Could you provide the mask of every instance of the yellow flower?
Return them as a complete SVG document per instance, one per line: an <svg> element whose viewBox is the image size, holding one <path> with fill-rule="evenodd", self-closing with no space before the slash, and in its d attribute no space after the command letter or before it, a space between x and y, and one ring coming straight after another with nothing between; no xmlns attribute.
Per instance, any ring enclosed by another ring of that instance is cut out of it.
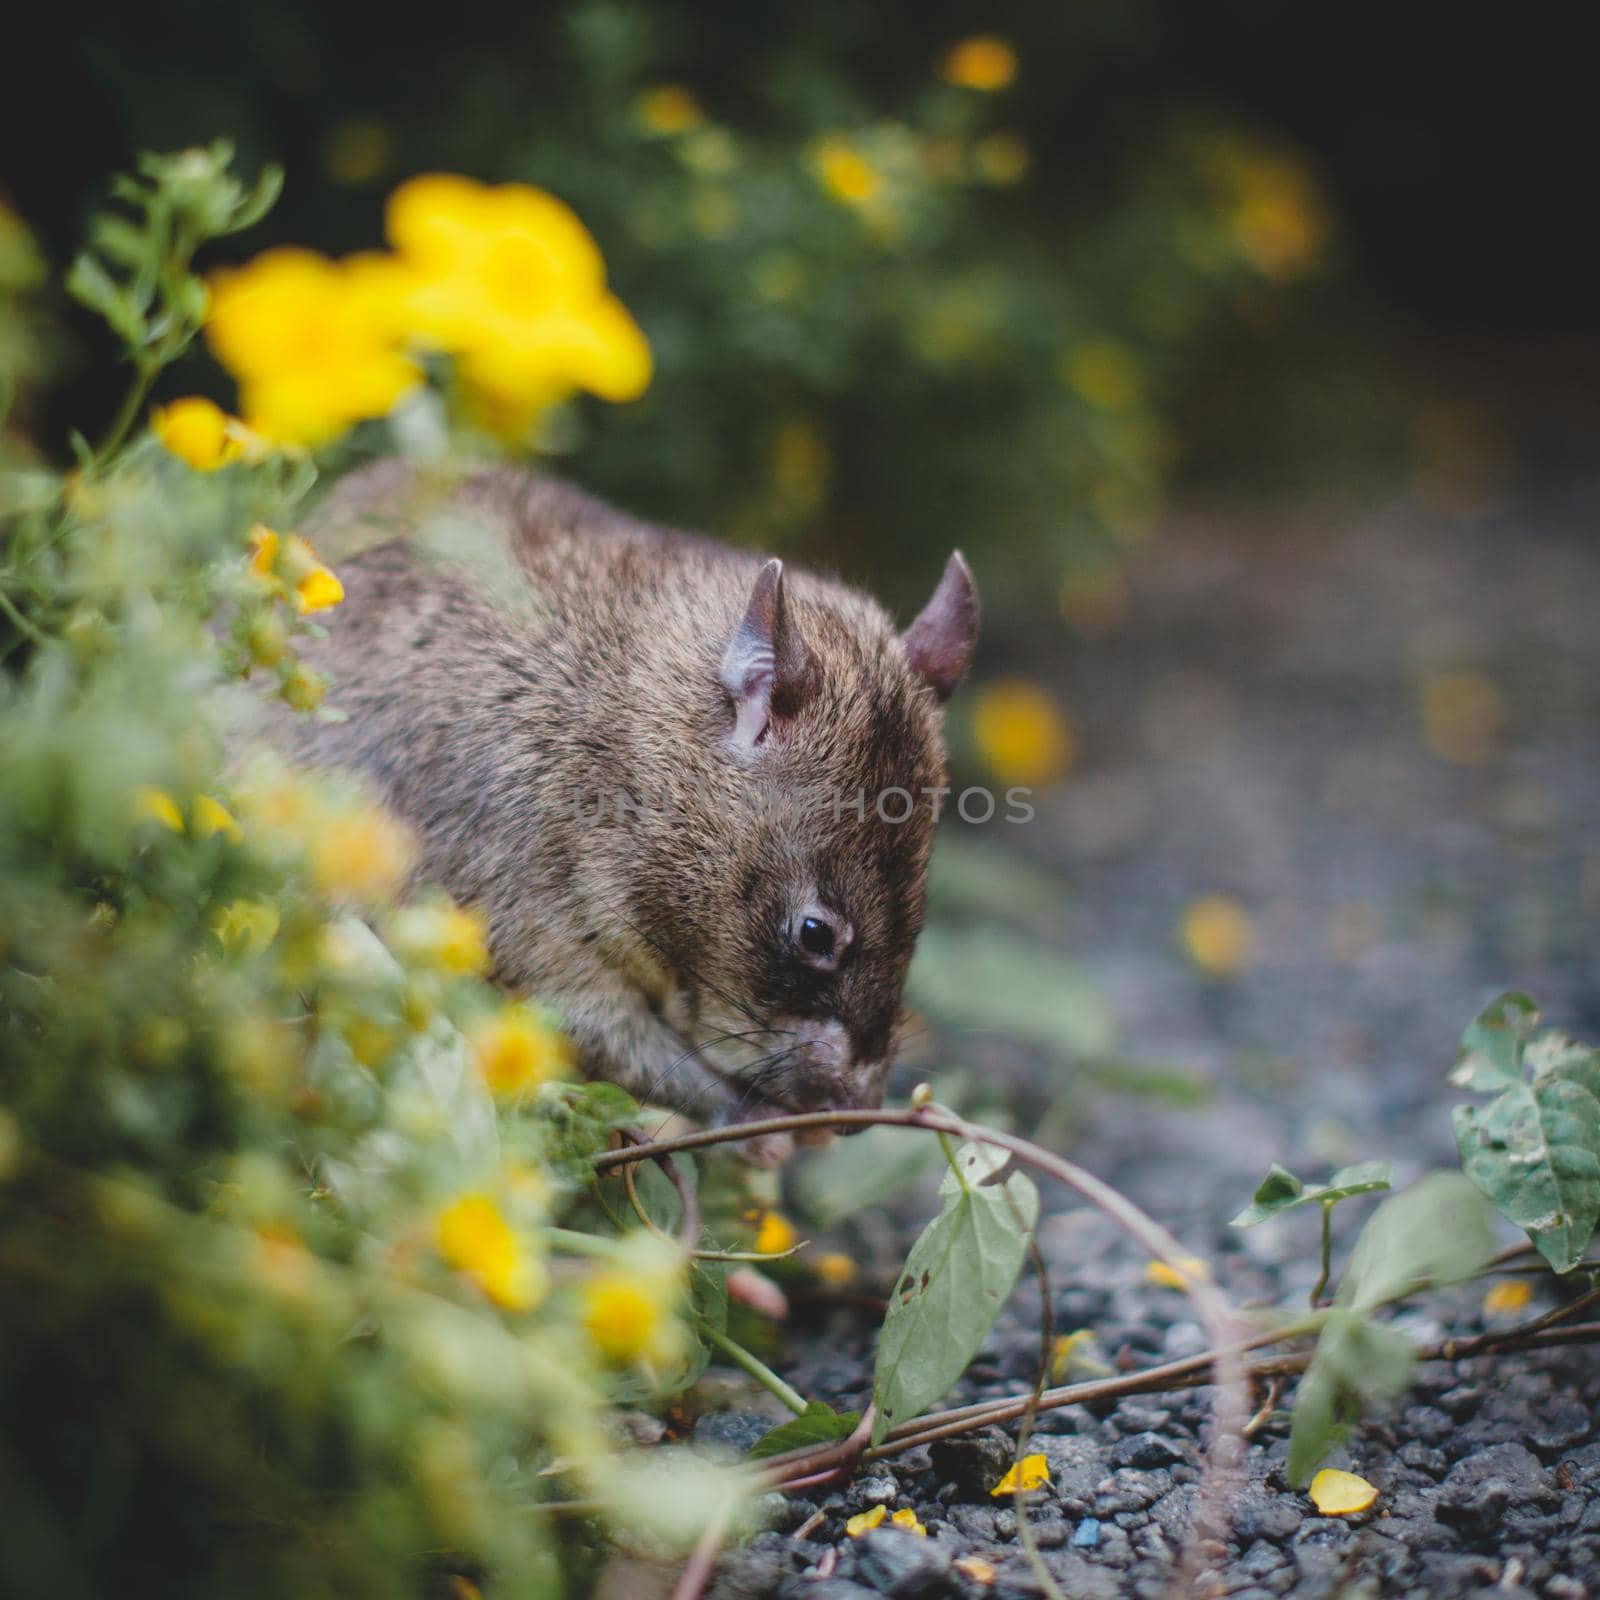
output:
<svg viewBox="0 0 1600 1600"><path fill-rule="evenodd" d="M1317 1510L1326 1516L1349 1516L1358 1514L1370 1508L1378 1499L1378 1491L1371 1483L1358 1475L1334 1469L1323 1469L1315 1475L1309 1488L1309 1495Z"/></svg>
<svg viewBox="0 0 1600 1600"><path fill-rule="evenodd" d="M998 779L1007 784L1030 785L1045 784L1061 776L1070 767L1076 752L1075 737L1050 698L1039 687L1020 680L1002 679L984 685L978 692L974 717L974 737L980 755Z"/></svg>
<svg viewBox="0 0 1600 1600"><path fill-rule="evenodd" d="M1019 1488L1025 1492L1040 1489L1051 1484L1047 1459L1042 1453L1025 1455L1020 1462L1013 1465L990 1493L995 1497L1012 1494Z"/></svg>
<svg viewBox="0 0 1600 1600"><path fill-rule="evenodd" d="M1185 910L1180 927L1182 944L1191 961L1202 971L1215 978L1236 975L1250 960L1254 943L1254 930L1249 916L1237 901L1225 895L1207 895L1194 900Z"/></svg>
<svg viewBox="0 0 1600 1600"><path fill-rule="evenodd" d="M983 92L993 92L1006 88L1015 78L1018 62L1015 50L1005 39L991 35L978 35L961 40L947 52L940 65L940 75L945 81L958 86Z"/></svg>
<svg viewBox="0 0 1600 1600"><path fill-rule="evenodd" d="M1062 363L1063 375L1070 386L1097 408L1111 412L1125 411L1135 405L1141 396L1142 382L1138 365L1127 348L1110 338L1085 341L1068 352Z"/></svg>
<svg viewBox="0 0 1600 1600"><path fill-rule="evenodd" d="M814 1260L813 1267L818 1277L831 1288L839 1289L848 1286L857 1276L857 1265L851 1257L842 1253L835 1252L822 1255Z"/></svg>
<svg viewBox="0 0 1600 1600"><path fill-rule="evenodd" d="M1238 173L1239 194L1232 219L1241 250L1264 276L1284 282L1301 277L1315 265L1331 229L1326 206L1314 181L1302 165L1289 158L1277 156L1251 156L1241 162Z"/></svg>
<svg viewBox="0 0 1600 1600"><path fill-rule="evenodd" d="M231 422L227 415L209 399L192 395L153 410L150 421L151 430L164 448L196 471L211 472L238 458L242 445L230 432Z"/></svg>
<svg viewBox="0 0 1600 1600"><path fill-rule="evenodd" d="M487 971L489 961L484 920L478 913L461 909L446 902L409 907L395 922L391 942L396 949L451 975L477 975Z"/></svg>
<svg viewBox="0 0 1600 1600"><path fill-rule="evenodd" d="M325 896L341 902L370 903L390 899L400 890L412 866L411 838L402 827L379 809L357 808L329 817L311 840L311 869L314 886Z"/></svg>
<svg viewBox="0 0 1600 1600"><path fill-rule="evenodd" d="M344 589L336 574L318 560L309 543L297 534L284 538L263 524L257 524L250 532L252 552L249 568L252 575L270 582L285 581L292 587L298 611L305 616L331 608L344 600Z"/></svg>
<svg viewBox="0 0 1600 1600"><path fill-rule="evenodd" d="M182 813L173 797L165 791L151 786L144 786L135 791L135 814L144 819L154 820L175 833L181 834L186 830Z"/></svg>
<svg viewBox="0 0 1600 1600"><path fill-rule="evenodd" d="M1145 1270L1145 1281L1153 1286L1185 1290L1193 1283L1206 1280L1209 1276L1209 1270L1204 1260L1198 1257L1182 1257L1175 1266L1159 1260L1149 1262Z"/></svg>
<svg viewBox="0 0 1600 1600"><path fill-rule="evenodd" d="M658 86L640 93L634 104L634 113L641 125L653 134L670 136L688 131L701 125L706 118L703 109L693 92L681 85L671 84Z"/></svg>
<svg viewBox="0 0 1600 1600"><path fill-rule="evenodd" d="M507 1310L528 1310L542 1298L546 1287L543 1266L527 1254L491 1197L479 1191L464 1194L443 1209L437 1218L435 1234L438 1251L447 1264L471 1280L495 1304Z"/></svg>
<svg viewBox="0 0 1600 1600"><path fill-rule="evenodd" d="M606 1268L584 1286L581 1319L592 1341L606 1360L619 1366L642 1360L660 1364L672 1360L682 1348L681 1328L672 1314L680 1285L675 1263L662 1255L647 1257L641 1252L639 1262L628 1267Z"/></svg>
<svg viewBox="0 0 1600 1600"><path fill-rule="evenodd" d="M860 1538L883 1524L887 1515L886 1507L880 1504L867 1511L851 1517L846 1521L846 1534L852 1538Z"/></svg>
<svg viewBox="0 0 1600 1600"><path fill-rule="evenodd" d="M505 433L525 432L543 409L579 388L611 401L633 400L646 389L652 374L651 352L643 334L622 304L606 289L603 260L596 243L572 210L549 193L524 185L485 186L464 178L434 173L411 179L390 195L386 223L389 239L404 261L413 283L404 303L408 326L421 342L456 356L459 373L486 420Z"/></svg>
<svg viewBox="0 0 1600 1600"><path fill-rule="evenodd" d="M572 1070L573 1058L570 1043L534 1009L521 1005L507 1007L471 1029L467 1038L484 1080L497 1100L516 1100L551 1079L566 1076Z"/></svg>
<svg viewBox="0 0 1600 1600"><path fill-rule="evenodd" d="M821 141L815 153L816 170L824 187L833 198L844 204L859 207L869 205L879 194L883 185L883 177L850 142L841 136L831 135Z"/></svg>
<svg viewBox="0 0 1600 1600"><path fill-rule="evenodd" d="M763 1214L754 1247L755 1251L766 1254L780 1254L792 1250L798 1242L798 1235L792 1223L778 1211L768 1210Z"/></svg>
<svg viewBox="0 0 1600 1600"><path fill-rule="evenodd" d="M1501 745L1507 720L1505 701L1492 681L1475 671L1453 671L1431 675L1422 686L1421 699L1424 743L1437 758L1459 765L1480 765L1493 759Z"/></svg>
<svg viewBox="0 0 1600 1600"><path fill-rule="evenodd" d="M238 381L246 425L269 441L308 448L326 444L359 420L386 415L423 375L403 350L405 328L400 309L409 283L405 270L390 258L371 253L336 261L305 250L276 248L241 268L216 274L206 334L214 354Z"/></svg>
<svg viewBox="0 0 1600 1600"><path fill-rule="evenodd" d="M1485 1316L1496 1316L1516 1313L1524 1309L1533 1299L1533 1286L1527 1279L1514 1277L1505 1279L1491 1287L1484 1296L1482 1309Z"/></svg>
<svg viewBox="0 0 1600 1600"><path fill-rule="evenodd" d="M892 1526L920 1537L927 1537L927 1528L918 1519L914 1510L909 1508L894 1512L889 1520Z"/></svg>
<svg viewBox="0 0 1600 1600"><path fill-rule="evenodd" d="M207 919L208 925L226 949L256 954L267 948L275 937L280 925L279 911L271 901L236 900L214 910Z"/></svg>
<svg viewBox="0 0 1600 1600"><path fill-rule="evenodd" d="M194 797L192 807L193 832L202 839L222 832L232 843L240 843L243 836L238 824L228 810L219 802L208 796L201 794Z"/></svg>

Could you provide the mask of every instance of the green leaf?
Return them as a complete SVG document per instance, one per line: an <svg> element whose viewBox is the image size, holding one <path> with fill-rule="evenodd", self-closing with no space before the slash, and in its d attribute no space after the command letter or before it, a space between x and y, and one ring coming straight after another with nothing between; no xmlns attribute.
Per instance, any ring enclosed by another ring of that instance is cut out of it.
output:
<svg viewBox="0 0 1600 1600"><path fill-rule="evenodd" d="M876 1443L892 1425L917 1414L949 1389L974 1356L1015 1285L1038 1212L1038 1193L1027 1176L1016 1172L1002 1183L990 1181L1005 1163L1005 1154L987 1147L966 1144L956 1155L961 1177L949 1172L941 1185L944 1207L915 1242L894 1292L880 1337L874 1383Z"/></svg>
<svg viewBox="0 0 1600 1600"><path fill-rule="evenodd" d="M283 188L284 170L276 164L269 164L264 168L251 191L239 202L223 232L227 234L237 233L253 226L263 218L277 202Z"/></svg>
<svg viewBox="0 0 1600 1600"><path fill-rule="evenodd" d="M1397 1398L1408 1385L1416 1360L1413 1345L1401 1334L1354 1309L1336 1309L1327 1313L1312 1362L1299 1383L1293 1410L1287 1471L1291 1487L1300 1488L1366 1411Z"/></svg>
<svg viewBox="0 0 1600 1600"><path fill-rule="evenodd" d="M1335 1173L1326 1184L1309 1185L1275 1162L1253 1196L1252 1203L1232 1219L1231 1226L1243 1228L1253 1226L1285 1211L1314 1202L1332 1204L1344 1199L1388 1189L1391 1184L1391 1169L1387 1162L1375 1160L1353 1164Z"/></svg>
<svg viewBox="0 0 1600 1600"><path fill-rule="evenodd" d="M874 1206L906 1189L942 1160L938 1146L923 1130L873 1126L854 1138L841 1140L829 1149L808 1156L791 1180L802 1211L818 1227L827 1226Z"/></svg>
<svg viewBox="0 0 1600 1600"><path fill-rule="evenodd" d="M760 1460L799 1448L843 1441L855 1430L860 1420L859 1412L836 1413L823 1402L811 1402L802 1415L776 1427L758 1440L748 1453L747 1459Z"/></svg>
<svg viewBox="0 0 1600 1600"><path fill-rule="evenodd" d="M1337 1304L1365 1312L1426 1286L1446 1285L1474 1276L1487 1264L1495 1248L1487 1211L1481 1196L1460 1174L1437 1171L1383 1202L1360 1233L1336 1297Z"/></svg>
<svg viewBox="0 0 1600 1600"><path fill-rule="evenodd" d="M1508 1220L1525 1230L1553 1270L1564 1274L1580 1262L1600 1215L1600 1100L1584 1085L1566 1077L1552 1076L1508 1089L1483 1109L1464 1104L1453 1109L1452 1122L1465 1174Z"/></svg>
<svg viewBox="0 0 1600 1600"><path fill-rule="evenodd" d="M1538 1019L1537 1005L1527 994L1510 991L1485 1008L1463 1034L1456 1065L1449 1075L1450 1083L1487 1093L1521 1081L1523 1049Z"/></svg>

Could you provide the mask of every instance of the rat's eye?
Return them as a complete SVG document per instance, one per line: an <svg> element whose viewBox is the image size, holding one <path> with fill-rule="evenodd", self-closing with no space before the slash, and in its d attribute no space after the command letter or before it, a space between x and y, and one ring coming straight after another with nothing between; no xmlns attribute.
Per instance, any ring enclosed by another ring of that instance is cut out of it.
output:
<svg viewBox="0 0 1600 1600"><path fill-rule="evenodd" d="M796 914L790 926L790 939L795 956L803 963L823 972L832 972L854 937L849 923L822 907L811 904Z"/></svg>

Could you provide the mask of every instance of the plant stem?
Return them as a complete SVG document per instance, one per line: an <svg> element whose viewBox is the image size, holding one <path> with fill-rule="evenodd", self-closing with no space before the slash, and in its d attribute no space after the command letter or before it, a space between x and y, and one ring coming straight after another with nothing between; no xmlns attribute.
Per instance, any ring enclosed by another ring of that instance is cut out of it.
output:
<svg viewBox="0 0 1600 1600"><path fill-rule="evenodd" d="M1310 1305L1313 1310L1318 1309L1321 1298L1328 1285L1331 1268L1331 1220L1333 1205L1325 1200L1321 1208L1321 1269L1319 1278L1310 1293Z"/></svg>
<svg viewBox="0 0 1600 1600"><path fill-rule="evenodd" d="M569 1254L608 1260L617 1258L621 1253L617 1242L602 1235L550 1226L542 1231L545 1240L554 1249Z"/></svg>
<svg viewBox="0 0 1600 1600"><path fill-rule="evenodd" d="M937 1136L950 1169L957 1179L963 1193L971 1193L971 1186L959 1163L949 1136L943 1132L939 1132Z"/></svg>
<svg viewBox="0 0 1600 1600"><path fill-rule="evenodd" d="M764 1387L797 1416L804 1415L808 1404L802 1396L754 1355L702 1319L697 1319L697 1330L701 1336Z"/></svg>
<svg viewBox="0 0 1600 1600"><path fill-rule="evenodd" d="M141 365L134 381L130 386L114 419L95 453L97 467L102 465L121 445L136 420L154 382L158 369Z"/></svg>
<svg viewBox="0 0 1600 1600"><path fill-rule="evenodd" d="M2 587L0 587L0 609L17 629L36 644L42 645L47 642L46 635L30 620L20 612Z"/></svg>

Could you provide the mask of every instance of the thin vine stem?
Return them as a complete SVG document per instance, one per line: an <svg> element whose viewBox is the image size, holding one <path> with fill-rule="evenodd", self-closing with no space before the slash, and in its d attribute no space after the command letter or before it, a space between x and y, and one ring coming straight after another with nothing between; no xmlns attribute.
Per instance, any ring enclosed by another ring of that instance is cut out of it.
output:
<svg viewBox="0 0 1600 1600"><path fill-rule="evenodd" d="M703 1338L772 1394L797 1416L804 1415L809 1403L797 1391L757 1357L703 1319L697 1319L697 1330Z"/></svg>

